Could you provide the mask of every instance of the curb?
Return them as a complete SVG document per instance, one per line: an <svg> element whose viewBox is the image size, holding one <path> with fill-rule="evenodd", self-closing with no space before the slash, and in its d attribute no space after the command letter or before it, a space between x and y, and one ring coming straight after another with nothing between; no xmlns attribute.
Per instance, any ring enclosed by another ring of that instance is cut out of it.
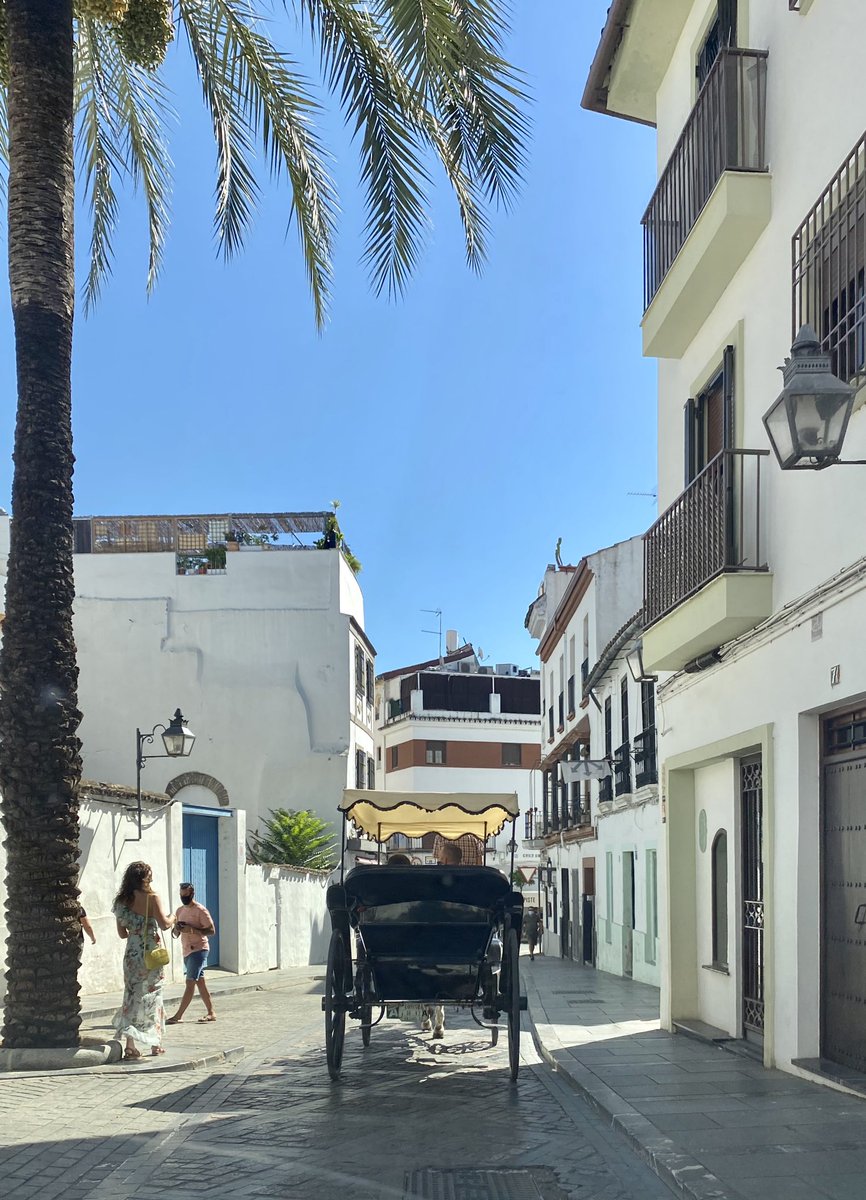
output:
<svg viewBox="0 0 866 1200"><path fill-rule="evenodd" d="M666 1183L692 1200L744 1200L742 1194L724 1184L701 1163L680 1149L673 1140L662 1133L644 1116L575 1059L571 1059L566 1067L542 1041L532 1011L532 1000L539 995L533 982L527 1013L533 1042L542 1060L587 1101L596 1112L609 1119L612 1128L624 1137L642 1160Z"/></svg>
<svg viewBox="0 0 866 1200"><path fill-rule="evenodd" d="M116 1076L120 1073L129 1074L144 1074L178 1072L203 1069L240 1061L246 1053L245 1046L237 1046L196 1058L164 1063L161 1058L158 1065L146 1065L137 1060L138 1065L125 1064L122 1058L113 1064L113 1069L108 1068L105 1064L88 1067L45 1070L30 1070L12 1071L0 1074L0 1089L5 1080L13 1080L79 1076L86 1075L101 1075Z"/></svg>
<svg viewBox="0 0 866 1200"><path fill-rule="evenodd" d="M214 988L211 993L214 998L251 992L269 990L261 984L236 984L238 985L228 984L218 988ZM118 1009L118 1003L94 1008L80 1010L82 1022L106 1016L113 1016ZM180 997L170 997L169 1001Z"/></svg>

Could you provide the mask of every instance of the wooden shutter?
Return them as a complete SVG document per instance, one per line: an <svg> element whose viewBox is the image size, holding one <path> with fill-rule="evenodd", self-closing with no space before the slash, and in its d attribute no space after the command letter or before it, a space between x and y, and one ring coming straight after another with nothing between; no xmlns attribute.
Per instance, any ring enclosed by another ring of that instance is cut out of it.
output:
<svg viewBox="0 0 866 1200"><path fill-rule="evenodd" d="M723 365L724 426L723 437L723 449L735 449L734 373L735 363L735 353L733 345L727 345L724 352Z"/></svg>
<svg viewBox="0 0 866 1200"><path fill-rule="evenodd" d="M722 47L737 46L737 0L718 0L718 8L720 43Z"/></svg>
<svg viewBox="0 0 866 1200"><path fill-rule="evenodd" d="M689 398L684 407L684 483L687 487L692 481L697 473L697 408L695 399Z"/></svg>

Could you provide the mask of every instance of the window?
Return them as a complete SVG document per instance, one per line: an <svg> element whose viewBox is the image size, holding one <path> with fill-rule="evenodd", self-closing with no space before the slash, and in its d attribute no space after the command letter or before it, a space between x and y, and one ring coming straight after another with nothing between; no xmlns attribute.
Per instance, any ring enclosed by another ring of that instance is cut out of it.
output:
<svg viewBox="0 0 866 1200"><path fill-rule="evenodd" d="M612 943L613 909L613 856L612 852L608 851L605 856L606 864L606 928L605 939L607 943Z"/></svg>
<svg viewBox="0 0 866 1200"><path fill-rule="evenodd" d="M575 672L576 658L575 637L573 634L569 640L569 675L573 676Z"/></svg>
<svg viewBox="0 0 866 1200"><path fill-rule="evenodd" d="M558 697L558 730L561 731L564 727L564 717L565 713L564 702L564 693L560 690Z"/></svg>
<svg viewBox="0 0 866 1200"><path fill-rule="evenodd" d="M621 700L620 710L621 712L621 735L623 744L629 743L629 722L628 699L628 676L623 676L621 680L620 694Z"/></svg>
<svg viewBox="0 0 866 1200"><path fill-rule="evenodd" d="M733 448L734 346L728 346L725 350L721 367L703 392L695 399L689 399L685 405L684 420L685 486L689 485L722 450Z"/></svg>
<svg viewBox="0 0 866 1200"><path fill-rule="evenodd" d="M612 705L611 696L605 698L604 707L604 750L606 759L612 757Z"/></svg>
<svg viewBox="0 0 866 1200"><path fill-rule="evenodd" d="M544 771L542 777L542 829L543 833L547 833L550 828L550 771Z"/></svg>
<svg viewBox="0 0 866 1200"><path fill-rule="evenodd" d="M554 710L552 704L548 710L548 720L549 738L552 740L554 736Z"/></svg>
<svg viewBox="0 0 866 1200"><path fill-rule="evenodd" d="M367 699L371 704L373 701L375 688L374 683L374 668L372 660L367 658L365 663L366 677L366 687Z"/></svg>
<svg viewBox="0 0 866 1200"><path fill-rule="evenodd" d="M831 370L844 380L858 387L866 380L866 138L864 134L794 235L792 242L793 276L793 326L795 334L803 323L810 323L819 334L824 349L831 355Z"/></svg>
<svg viewBox="0 0 866 1200"><path fill-rule="evenodd" d="M399 746L396 745L391 747L391 769L397 769L399 765Z"/></svg>
<svg viewBox="0 0 866 1200"><path fill-rule="evenodd" d="M446 743L440 741L434 742L428 741L426 744L426 756L425 760L427 765L445 765L446 761Z"/></svg>
<svg viewBox="0 0 866 1200"><path fill-rule="evenodd" d="M727 837L725 831L720 831L715 837L712 848L712 965L719 968L727 969L728 961L728 921L727 898L728 875L727 858Z"/></svg>
<svg viewBox="0 0 866 1200"><path fill-rule="evenodd" d="M356 749L355 762L355 785L356 789L364 789L366 786L366 756L364 751L360 749Z"/></svg>
<svg viewBox="0 0 866 1200"><path fill-rule="evenodd" d="M370 790L375 790L375 763L372 756L368 756L367 761L367 788Z"/></svg>
<svg viewBox="0 0 866 1200"><path fill-rule="evenodd" d="M381 747L377 747L376 756L377 763L381 764L382 758L382 751Z"/></svg>
<svg viewBox="0 0 866 1200"><path fill-rule="evenodd" d="M362 696L365 692L366 675L365 666L365 656L363 650L360 646L356 645L355 650L355 682L356 692Z"/></svg>
<svg viewBox="0 0 866 1200"><path fill-rule="evenodd" d="M517 767L521 766L521 744L505 743L501 745L501 758L502 766L510 767L514 766Z"/></svg>
<svg viewBox="0 0 866 1200"><path fill-rule="evenodd" d="M736 0L719 0L715 17L711 23L697 58L696 72L698 91L702 87L722 48L736 45L737 9Z"/></svg>
<svg viewBox="0 0 866 1200"><path fill-rule="evenodd" d="M655 727L655 684L651 681L645 681L641 683L641 703L642 729L647 730Z"/></svg>
<svg viewBox="0 0 866 1200"><path fill-rule="evenodd" d="M646 850L646 900L647 928L645 946L645 961L650 964L654 964L656 960L656 943L658 935L657 867L657 854L655 850Z"/></svg>

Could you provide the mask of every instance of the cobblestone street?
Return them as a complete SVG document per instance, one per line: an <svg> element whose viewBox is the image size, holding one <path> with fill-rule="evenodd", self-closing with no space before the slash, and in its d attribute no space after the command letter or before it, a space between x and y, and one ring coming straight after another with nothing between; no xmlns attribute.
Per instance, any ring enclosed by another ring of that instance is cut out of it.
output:
<svg viewBox="0 0 866 1200"><path fill-rule="evenodd" d="M60 1076L8 1077L0 1080L0 1172L5 1200L62 1196L67 1200L137 1200L150 1197L220 1196L376 1200L419 1196L507 1200L662 1200L671 1193L569 1088L537 1061L528 1032L524 1037L524 1063L516 1090L508 1084L506 1038L495 1049L466 1014L453 1020L440 1049L409 1025L385 1022L374 1030L371 1048L363 1052L357 1026L349 1029L342 1081L333 1085L326 1075L318 982L223 998L219 1025L242 1028L246 1055L240 1062L209 1070L136 1072L128 1066Z"/></svg>

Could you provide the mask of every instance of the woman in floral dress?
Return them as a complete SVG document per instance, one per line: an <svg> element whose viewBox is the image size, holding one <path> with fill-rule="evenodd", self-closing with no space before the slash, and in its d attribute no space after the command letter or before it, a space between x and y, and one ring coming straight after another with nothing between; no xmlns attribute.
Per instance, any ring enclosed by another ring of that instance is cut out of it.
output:
<svg viewBox="0 0 866 1200"><path fill-rule="evenodd" d="M162 1039L165 1022L163 995L164 970L161 966L149 971L145 964L145 951L161 944L160 931L169 929L175 921L174 915L166 916L159 898L152 890L152 869L145 862L133 862L127 868L113 907L118 935L127 942L124 958L124 993L122 1007L114 1017L113 1024L121 1038L125 1039L125 1060L138 1059L142 1055L135 1042L150 1046L152 1055L163 1054Z"/></svg>

